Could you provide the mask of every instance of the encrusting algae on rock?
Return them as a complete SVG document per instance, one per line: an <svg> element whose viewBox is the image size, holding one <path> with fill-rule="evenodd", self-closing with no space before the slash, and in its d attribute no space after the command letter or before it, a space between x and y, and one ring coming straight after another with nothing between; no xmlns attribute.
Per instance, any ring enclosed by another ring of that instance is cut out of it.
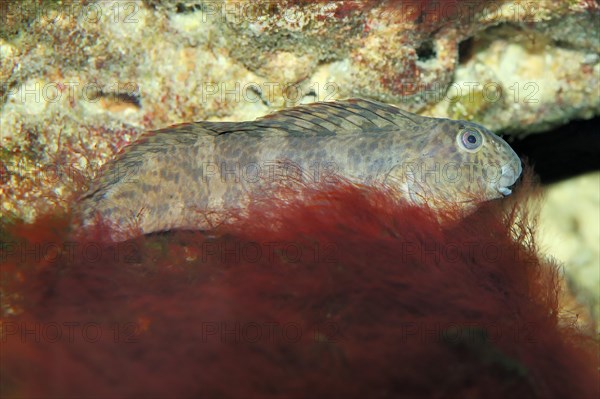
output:
<svg viewBox="0 0 600 399"><path fill-rule="evenodd" d="M419 116L382 103L358 99L319 103L287 109L251 122L201 122L179 125L149 133L123 151L116 159L109 163L79 204L86 225L99 218L119 230L146 233L176 229L192 229L209 230L226 211L246 208L251 198L263 195L276 195L276 188L290 184L330 183L340 178L360 186L381 186L392 190L395 195L412 203L438 207L449 204L469 207L475 203L508 195L521 173L521 161L506 142L482 126L469 122Z"/></svg>

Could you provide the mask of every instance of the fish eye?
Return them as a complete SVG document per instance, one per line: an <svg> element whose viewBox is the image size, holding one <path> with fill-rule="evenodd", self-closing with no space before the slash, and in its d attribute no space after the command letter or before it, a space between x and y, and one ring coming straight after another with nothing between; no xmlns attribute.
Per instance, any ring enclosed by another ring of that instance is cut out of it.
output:
<svg viewBox="0 0 600 399"><path fill-rule="evenodd" d="M479 149L483 143L483 137L480 132L472 128L463 128L458 134L457 138L461 146L467 150L472 151Z"/></svg>

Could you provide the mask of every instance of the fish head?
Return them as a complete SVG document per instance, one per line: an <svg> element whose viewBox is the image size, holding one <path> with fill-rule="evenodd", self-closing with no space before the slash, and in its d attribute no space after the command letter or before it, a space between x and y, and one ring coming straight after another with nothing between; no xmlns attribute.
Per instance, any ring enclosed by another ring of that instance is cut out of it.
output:
<svg viewBox="0 0 600 399"><path fill-rule="evenodd" d="M400 168L392 172L395 178L402 180L402 188L413 201L417 203L441 201L446 202L471 204L503 197L511 194L511 186L515 184L522 172L522 165L518 156L506 141L481 125L467 121L431 118L427 118L425 133L414 139L418 142L411 160L401 162Z"/></svg>

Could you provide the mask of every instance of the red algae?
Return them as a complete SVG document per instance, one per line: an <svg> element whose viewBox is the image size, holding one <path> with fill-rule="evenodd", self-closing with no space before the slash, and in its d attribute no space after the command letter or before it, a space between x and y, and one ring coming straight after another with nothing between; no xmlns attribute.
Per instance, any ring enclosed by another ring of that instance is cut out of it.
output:
<svg viewBox="0 0 600 399"><path fill-rule="evenodd" d="M530 398L597 397L597 342L560 316L558 267L540 259L533 238L534 223L524 200L532 189L518 189L513 198L484 204L474 213L464 218L400 204L385 192L342 185L303 190L301 200L258 201L238 222L211 233L187 231L156 234L121 243L104 243L102 227L77 239L69 230L69 216L48 217L28 225L12 224L3 228L10 242L2 243L2 290L4 294L1 343L2 391L4 397L340 397L417 397Z"/></svg>
<svg viewBox="0 0 600 399"><path fill-rule="evenodd" d="M496 0L471 0L467 1L461 0L367 0L363 1L343 0L332 3L330 0L282 0L278 2L283 6L307 6L313 4L335 4L334 16L340 20L356 14L367 13L378 7L382 7L380 12L393 15L398 20L417 23L420 30L429 33L436 31L446 24L455 22L460 19L472 18L473 14L479 12L488 5L496 3L501 4Z"/></svg>

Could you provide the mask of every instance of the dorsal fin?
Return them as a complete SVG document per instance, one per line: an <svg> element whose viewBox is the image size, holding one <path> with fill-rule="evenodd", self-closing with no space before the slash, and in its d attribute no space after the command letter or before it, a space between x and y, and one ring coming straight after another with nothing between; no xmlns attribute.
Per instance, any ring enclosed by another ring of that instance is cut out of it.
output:
<svg viewBox="0 0 600 399"><path fill-rule="evenodd" d="M423 117L402 110L394 106L370 100L360 99L350 99L331 102L321 102L289 108L266 116L258 120L279 120L286 121L292 118L296 118L304 126L315 124L336 132L351 131L394 126L399 127L405 127L407 123L411 125L418 124Z"/></svg>
<svg viewBox="0 0 600 399"><path fill-rule="evenodd" d="M242 122L196 122L203 128L220 135L237 132L256 132L275 131L287 134L309 135L313 134L326 135L341 134L360 131L393 127L400 128L419 124L424 117L404 111L396 107L374 101L361 99L350 99L332 102L321 102L287 108L262 117L254 121Z"/></svg>

